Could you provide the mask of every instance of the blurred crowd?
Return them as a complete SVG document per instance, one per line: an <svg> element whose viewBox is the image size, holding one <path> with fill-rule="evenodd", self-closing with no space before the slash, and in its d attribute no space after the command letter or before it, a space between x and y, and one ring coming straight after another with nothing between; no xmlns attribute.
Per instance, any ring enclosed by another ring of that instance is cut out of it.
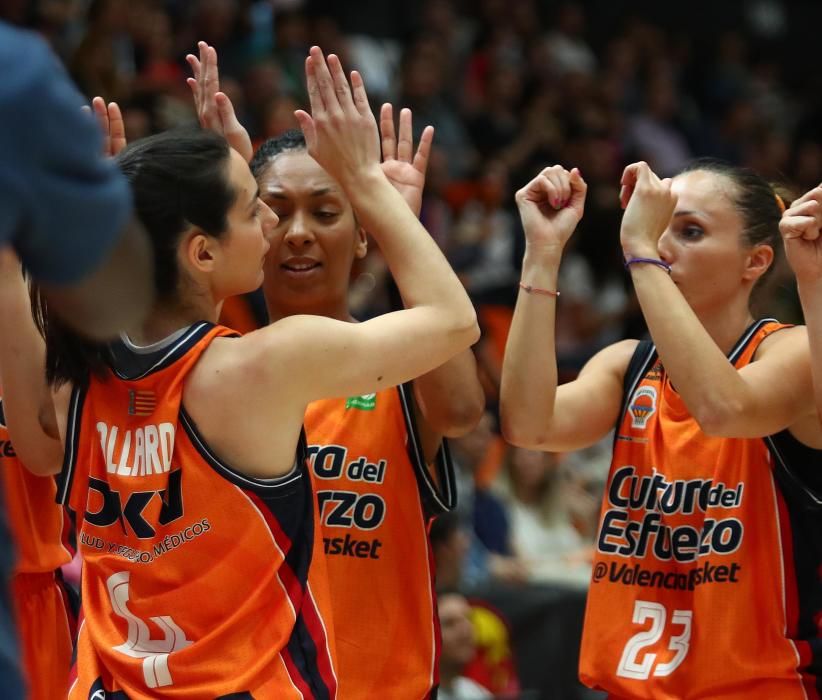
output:
<svg viewBox="0 0 822 700"><path fill-rule="evenodd" d="M84 93L121 103L129 140L195 120L185 57L203 39L218 49L221 85L256 144L297 125L292 111L307 104L302 70L309 45L317 44L363 74L374 110L384 101L412 109L416 137L428 123L436 129L421 217L446 254L476 303L484 334L476 349L489 407L478 429L451 444L459 478L460 507L456 515L441 518L432 534L442 596L444 673L457 677L477 652L462 623L473 618L475 634L493 660L473 671L475 680L495 670L494 690L502 698L530 685L546 697L575 697L573 639L567 636L568 624L580 626L601 494L611 450L607 442L583 453L556 455L509 448L498 435L496 409L502 353L516 293L523 242L512 194L541 168L554 163L579 167L589 186L585 215L564 259L559 286L557 345L561 379L571 378L596 350L622 337L640 337L645 330L620 259L618 184L624 165L642 158L661 176L673 175L693 157L712 156L747 166L802 193L822 179L822 73L812 63L822 3L769 0L662 2L503 0L5 0L0 16L45 35ZM352 290L355 312L365 319L399 303L377 249L356 267ZM761 311L798 321L798 307L789 274L783 269L763 296ZM559 649L554 670L528 666L530 645ZM536 611L553 625L567 624L562 644L527 626ZM492 653L502 638L516 651L521 679ZM260 321L261 306L252 296L248 309ZM481 602L471 607L462 592Z"/></svg>

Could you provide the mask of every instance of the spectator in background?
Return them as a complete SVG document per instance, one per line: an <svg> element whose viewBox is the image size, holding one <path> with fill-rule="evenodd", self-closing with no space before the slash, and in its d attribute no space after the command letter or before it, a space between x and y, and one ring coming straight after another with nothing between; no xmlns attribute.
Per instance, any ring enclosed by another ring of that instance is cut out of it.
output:
<svg viewBox="0 0 822 700"><path fill-rule="evenodd" d="M489 162L477 182L466 187L467 200L462 206L460 214L453 224L453 246L448 258L475 302L482 303L499 300L500 293L505 300L516 281L518 273L515 264L515 228L518 222L507 206L508 172L504 165L498 162Z"/></svg>
<svg viewBox="0 0 822 700"><path fill-rule="evenodd" d="M438 516L431 525L429 536L435 562L436 580L437 588L457 589L461 586L464 575L466 560L471 544L471 539L468 530L464 527L458 514L452 510Z"/></svg>
<svg viewBox="0 0 822 700"><path fill-rule="evenodd" d="M558 454L510 447L505 462L505 469L498 483L498 489L507 507L510 523L512 551L528 565L530 581L569 583L576 586L587 587L590 577L591 544L593 540L600 503L573 480L573 475L563 471Z"/></svg>
<svg viewBox="0 0 822 700"><path fill-rule="evenodd" d="M134 86L135 91L141 94L153 92L164 94L182 93L181 85L184 81L184 73L174 54L174 38L171 20L168 14L156 8L141 7L141 12L132 14L139 16L139 44L138 48L140 55Z"/></svg>
<svg viewBox="0 0 822 700"><path fill-rule="evenodd" d="M262 107L262 118L260 126L260 137L262 141L272 138L292 129L299 128L293 113L298 107L298 103L289 95L281 94L270 98Z"/></svg>
<svg viewBox="0 0 822 700"><path fill-rule="evenodd" d="M585 16L582 4L575 2L566 2L561 5L556 12L556 28L548 34L545 40L554 64L560 74L577 73L588 75L593 75L597 66L595 54L584 38L585 26Z"/></svg>
<svg viewBox="0 0 822 700"><path fill-rule="evenodd" d="M471 137L483 159L491 157L514 142L522 128L520 110L524 95L524 75L520 65L513 63L500 63L492 66L486 78L484 108L473 118L468 123Z"/></svg>
<svg viewBox="0 0 822 700"><path fill-rule="evenodd" d="M88 24L87 30L74 55L71 64L72 74L82 91L87 95L105 95L110 99L117 101L122 100L130 94L132 81L136 71L133 40L129 31L128 5L126 0L93 0L89 7L87 18Z"/></svg>
<svg viewBox="0 0 822 700"><path fill-rule="evenodd" d="M465 126L455 108L446 98L448 87L445 82L447 75L445 71L447 55L436 41L423 35L407 48L402 61L402 92L399 102L410 107L415 115L417 124L436 124L438 148L447 154L448 169L452 177L464 177L478 165L477 156ZM415 141L421 133L414 133Z"/></svg>
<svg viewBox="0 0 822 700"><path fill-rule="evenodd" d="M459 495L457 511L460 515L462 524L469 534L469 545L463 568L461 584L468 587L474 587L495 581L519 584L527 580L528 572L524 562L513 554L510 538L509 516L503 503L489 488L476 486L476 475L483 467L494 437L494 417L487 411L477 427L465 436L451 440L452 454L456 468L457 488Z"/></svg>
<svg viewBox="0 0 822 700"><path fill-rule="evenodd" d="M693 155L682 128L682 112L685 105L670 70L658 65L654 70L651 79L647 82L644 108L642 112L629 121L627 131L627 149L639 159L647 161L651 167L663 177L667 177L679 172Z"/></svg>
<svg viewBox="0 0 822 700"><path fill-rule="evenodd" d="M471 614L471 608L467 599L461 593L445 590L438 594L437 600L442 638L440 664L440 685L437 697L441 700L482 700L494 698L491 692L471 679L461 675L464 668L474 657L476 650Z"/></svg>
<svg viewBox="0 0 822 700"><path fill-rule="evenodd" d="M274 21L274 44L273 57L282 71L283 89L290 94L298 98L300 102L305 103L307 98L302 76L305 53L309 44L311 29L308 19L303 13L298 10L289 9L276 13Z"/></svg>
<svg viewBox="0 0 822 700"><path fill-rule="evenodd" d="M282 130L272 132L272 126L269 122L272 112L278 114L277 122L273 126L277 128L287 122L292 125L286 128L295 128L296 124L293 112L300 104L292 95L291 86L283 72L283 63L270 59L259 59L246 69L242 78L239 96L245 106L244 110L251 133L260 141L281 134ZM283 117L283 108L290 109L291 113L287 117ZM221 87L226 88L226 82L221 77ZM235 99L231 96L233 104Z"/></svg>

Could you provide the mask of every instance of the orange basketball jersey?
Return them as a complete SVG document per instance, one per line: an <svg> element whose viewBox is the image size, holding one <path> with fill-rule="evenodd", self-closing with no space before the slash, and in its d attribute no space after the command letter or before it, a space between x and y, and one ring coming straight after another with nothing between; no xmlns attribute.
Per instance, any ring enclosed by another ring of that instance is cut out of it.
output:
<svg viewBox="0 0 822 700"><path fill-rule="evenodd" d="M186 377L213 338L233 334L228 329L201 322L149 348L138 349L125 342L112 345L110 374L104 380L92 378L88 388L72 395L61 496L76 514L79 547L84 559L81 627L70 699L105 697L199 699L226 696L259 700L336 697L330 634L321 612L329 594L308 584L308 569L312 565L316 513L301 444L292 473L274 480L251 479L233 470L210 451L181 402Z"/></svg>
<svg viewBox="0 0 822 700"><path fill-rule="evenodd" d="M433 562L426 528L432 514L454 507L453 472L444 442L434 466L438 469L438 486L427 467L415 427L408 387L398 387L363 396L314 402L308 408L305 419L310 465L322 520L322 533L327 561L337 645L340 697L349 700L427 698L438 683L439 628L433 591Z"/></svg>
<svg viewBox="0 0 822 700"><path fill-rule="evenodd" d="M822 453L803 446L786 431L765 439L734 439L705 436L672 385L650 342L640 345L626 377L626 402L617 429L613 458L604 501L584 627L580 667L582 682L606 690L615 698L684 698L796 700L819 697L816 675L822 638L817 622L822 610L819 546L822 529L821 493ZM728 357L738 369L750 363L762 339L784 326L768 319L752 325Z"/></svg>
<svg viewBox="0 0 822 700"><path fill-rule="evenodd" d="M72 555L64 543L64 536L67 525L63 509L55 503L56 483L52 477L38 477L29 472L18 459L6 428L1 393L0 395L0 456L3 460L2 467L2 487L5 499L7 520L14 540L16 561L13 574L30 573L50 573L71 561Z"/></svg>
<svg viewBox="0 0 822 700"><path fill-rule="evenodd" d="M18 459L6 429L2 398L0 398L0 465L5 511L14 542L15 562L10 589L29 700L51 700L65 695L76 629L75 613L70 603L58 568L71 561L72 555L63 541L69 526L63 508L55 503L56 483L52 477L39 477L30 473Z"/></svg>

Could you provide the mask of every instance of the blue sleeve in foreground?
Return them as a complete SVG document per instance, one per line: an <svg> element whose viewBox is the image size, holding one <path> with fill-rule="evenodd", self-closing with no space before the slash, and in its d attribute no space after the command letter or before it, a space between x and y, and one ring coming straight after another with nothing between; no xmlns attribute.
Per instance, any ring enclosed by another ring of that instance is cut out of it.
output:
<svg viewBox="0 0 822 700"><path fill-rule="evenodd" d="M7 77L0 86L0 242L11 241L33 275L42 281L57 284L71 284L95 270L105 258L131 215L131 197L128 184L114 162L101 156L101 135L94 118L79 111L84 101L44 42L34 36L0 24L0 73Z"/></svg>

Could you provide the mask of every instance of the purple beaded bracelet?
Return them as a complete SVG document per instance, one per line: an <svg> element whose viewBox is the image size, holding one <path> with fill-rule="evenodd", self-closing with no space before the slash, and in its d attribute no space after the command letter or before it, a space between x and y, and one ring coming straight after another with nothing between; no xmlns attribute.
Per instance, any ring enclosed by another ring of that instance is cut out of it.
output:
<svg viewBox="0 0 822 700"><path fill-rule="evenodd" d="M625 260L624 265L627 270L631 264L638 263L647 263L655 265L662 268L670 275L671 271L671 266L663 261L659 259L639 257L634 257Z"/></svg>

